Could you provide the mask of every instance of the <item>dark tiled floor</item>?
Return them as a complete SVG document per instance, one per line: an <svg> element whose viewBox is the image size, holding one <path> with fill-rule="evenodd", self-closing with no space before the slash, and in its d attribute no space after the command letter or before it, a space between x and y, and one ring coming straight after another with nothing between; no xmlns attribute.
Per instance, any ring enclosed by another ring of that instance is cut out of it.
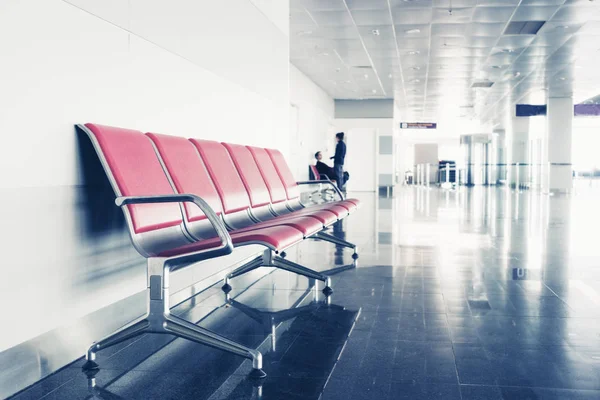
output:
<svg viewBox="0 0 600 400"><path fill-rule="evenodd" d="M233 356L167 336L147 335L98 355L101 369L91 390L87 378L79 370L80 360L18 395L17 399L74 399L93 398L116 399L371 399L518 400L600 399L600 255L597 250L597 237L588 227L600 225L592 194L569 197L550 197L534 193L515 194L501 189L463 189L458 192L412 188L400 190L392 201L363 196L364 208L333 229L335 234L360 245L359 267L333 275L334 293L329 303L310 289L307 279L277 271L247 289L234 287L233 298L239 302L227 307L217 287L207 301L218 308L199 324L265 353L265 369L269 376L259 385L245 377L250 364ZM309 242L290 253L290 258L322 271L350 263L350 253L323 242ZM181 305L177 311L192 321L206 303ZM281 311L297 307L296 315L285 319ZM271 319L276 322L275 341L271 334Z"/></svg>

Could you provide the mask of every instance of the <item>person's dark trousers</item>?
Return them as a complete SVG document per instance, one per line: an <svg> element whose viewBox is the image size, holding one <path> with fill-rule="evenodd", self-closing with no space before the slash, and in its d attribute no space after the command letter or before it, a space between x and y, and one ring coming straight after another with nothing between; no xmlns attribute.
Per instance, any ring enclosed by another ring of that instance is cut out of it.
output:
<svg viewBox="0 0 600 400"><path fill-rule="evenodd" d="M334 164L334 170L336 177L337 185L340 190L343 188L344 181L343 172L343 165L341 164Z"/></svg>

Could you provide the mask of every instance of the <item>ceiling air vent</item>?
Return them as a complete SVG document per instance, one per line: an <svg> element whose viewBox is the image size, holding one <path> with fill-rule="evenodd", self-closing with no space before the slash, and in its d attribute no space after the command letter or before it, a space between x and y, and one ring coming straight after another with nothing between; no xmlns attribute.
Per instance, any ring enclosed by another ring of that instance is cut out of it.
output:
<svg viewBox="0 0 600 400"><path fill-rule="evenodd" d="M535 35L539 31L546 21L514 21L509 23L504 32L505 35Z"/></svg>
<svg viewBox="0 0 600 400"><path fill-rule="evenodd" d="M488 81L481 81L477 82L474 82L471 86L471 88L489 88L493 86L494 82Z"/></svg>
<svg viewBox="0 0 600 400"><path fill-rule="evenodd" d="M356 66L352 66L352 68L361 69L372 69L372 66L368 65L358 65Z"/></svg>

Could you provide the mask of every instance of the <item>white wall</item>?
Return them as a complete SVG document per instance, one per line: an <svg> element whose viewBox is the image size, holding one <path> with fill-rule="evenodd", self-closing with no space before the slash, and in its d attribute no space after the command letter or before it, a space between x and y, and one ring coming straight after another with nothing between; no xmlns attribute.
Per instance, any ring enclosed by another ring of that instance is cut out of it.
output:
<svg viewBox="0 0 600 400"><path fill-rule="evenodd" d="M322 151L324 158L334 150L332 139L336 132L334 121L334 100L311 80L294 66L290 64L290 140L292 144L289 156L294 160L295 168L295 175L299 181L308 179L308 165L315 163L314 155L315 151Z"/></svg>
<svg viewBox="0 0 600 400"><path fill-rule="evenodd" d="M3 248L13 250L4 256L3 277L0 281L0 304L19 304L19 307L3 307L2 320L11 327L0 336L1 351L144 289L145 262L132 249L124 226L110 199L98 205L98 197L84 195L89 188L81 169L78 144L73 124L91 122L178 135L276 147L289 155L289 49L287 33L288 2L249 0L170 0L1 0L0 5L0 131L4 140L0 150L0 169L4 171L0 185ZM197 281L226 267L222 263L190 270L172 281L176 288L192 283L182 275Z"/></svg>

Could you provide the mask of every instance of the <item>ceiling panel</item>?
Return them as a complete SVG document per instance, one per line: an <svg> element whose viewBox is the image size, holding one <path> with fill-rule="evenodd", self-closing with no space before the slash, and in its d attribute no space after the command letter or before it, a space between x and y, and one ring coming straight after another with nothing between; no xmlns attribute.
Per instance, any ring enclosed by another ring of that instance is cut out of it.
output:
<svg viewBox="0 0 600 400"><path fill-rule="evenodd" d="M411 38L401 37L397 39L398 47L404 51L409 51L415 49L421 51L422 53L426 51L429 45L429 38Z"/></svg>
<svg viewBox="0 0 600 400"><path fill-rule="evenodd" d="M391 18L388 10L351 10L351 14L354 19L355 23L360 26L363 25L391 25Z"/></svg>
<svg viewBox="0 0 600 400"><path fill-rule="evenodd" d="M350 10L373 10L375 9L380 10L382 9L388 11L388 5L387 0L367 0L369 1L361 0L345 0Z"/></svg>
<svg viewBox="0 0 600 400"><path fill-rule="evenodd" d="M432 16L432 22L439 23L463 23L470 22L474 11L474 7L469 7L467 8L434 8Z"/></svg>
<svg viewBox="0 0 600 400"><path fill-rule="evenodd" d="M506 6L484 7L479 6L475 9L472 20L475 22L488 23L504 23L509 20L509 19L515 10L515 7Z"/></svg>
<svg viewBox="0 0 600 400"><path fill-rule="evenodd" d="M433 0L407 0L409 1L403 0L389 0L392 10L396 8L431 8L433 5Z"/></svg>
<svg viewBox="0 0 600 400"><path fill-rule="evenodd" d="M497 41L497 37L477 36L465 36L465 45L471 47L488 49L493 47Z"/></svg>
<svg viewBox="0 0 600 400"><path fill-rule="evenodd" d="M351 15L345 10L343 11L318 11L310 12L315 21L319 26L326 27L349 26L353 26L354 24Z"/></svg>
<svg viewBox="0 0 600 400"><path fill-rule="evenodd" d="M511 21L548 21L557 10L559 6L543 6L521 5L517 9Z"/></svg>
<svg viewBox="0 0 600 400"><path fill-rule="evenodd" d="M477 0L434 0L433 2L433 6L437 8L448 8L450 5L455 8L460 8L473 7L477 5Z"/></svg>
<svg viewBox="0 0 600 400"><path fill-rule="evenodd" d="M355 26L335 27L324 27L318 26L314 31L301 36L308 37L314 36L318 37L322 37L330 39L359 39L359 35L357 30Z"/></svg>
<svg viewBox="0 0 600 400"><path fill-rule="evenodd" d="M298 9L303 8L307 9L311 11L345 11L345 6L343 0L290 0L290 9Z"/></svg>
<svg viewBox="0 0 600 400"><path fill-rule="evenodd" d="M415 24L428 24L432 22L432 9L412 8L397 8L393 10L393 19L395 24L404 24L408 25Z"/></svg>
<svg viewBox="0 0 600 400"><path fill-rule="evenodd" d="M395 28L396 35L398 39L403 38L410 38L429 37L431 30L431 25L427 24L412 24L410 25L396 25Z"/></svg>
<svg viewBox="0 0 600 400"><path fill-rule="evenodd" d="M464 23L455 23L453 24L443 23L432 24L431 33L432 36L446 36L444 37L453 36L457 36L464 37L468 28L468 24Z"/></svg>
<svg viewBox="0 0 600 400"><path fill-rule="evenodd" d="M509 49L520 48L525 47L532 43L535 38L535 35L505 35L500 37L496 46L496 47Z"/></svg>
<svg viewBox="0 0 600 400"><path fill-rule="evenodd" d="M474 23L473 22L468 25L466 34L469 36L474 36L495 37L500 36L503 32L505 27L505 23L482 23L478 22Z"/></svg>
<svg viewBox="0 0 600 400"><path fill-rule="evenodd" d="M555 21L581 23L591 20L597 20L600 14L600 8L592 2L588 2L588 3L581 6L571 5L567 5L560 8L553 17L551 21Z"/></svg>

